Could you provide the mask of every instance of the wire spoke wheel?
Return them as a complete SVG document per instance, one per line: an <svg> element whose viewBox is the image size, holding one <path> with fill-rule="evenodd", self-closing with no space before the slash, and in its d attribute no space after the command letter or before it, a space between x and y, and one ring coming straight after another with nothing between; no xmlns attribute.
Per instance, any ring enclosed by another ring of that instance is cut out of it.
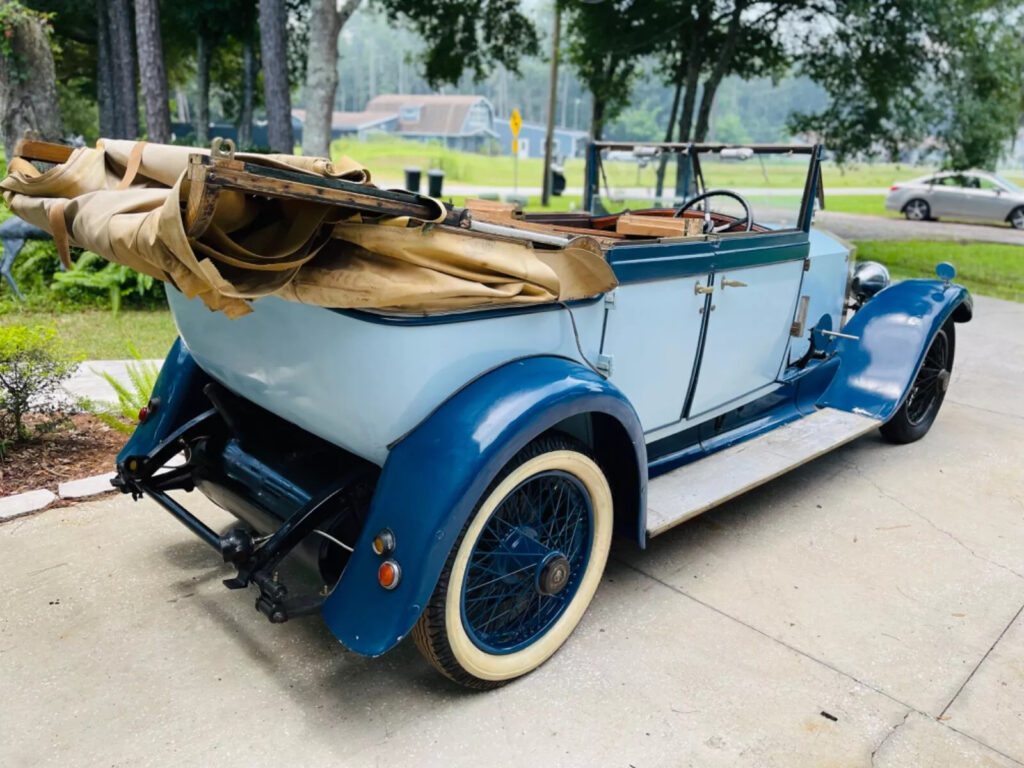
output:
<svg viewBox="0 0 1024 768"><path fill-rule="evenodd" d="M880 428L882 435L892 442L907 443L920 439L929 430L937 415L950 382L955 348L955 334L952 320L948 322L935 334L902 405L890 420Z"/></svg>
<svg viewBox="0 0 1024 768"><path fill-rule="evenodd" d="M577 626L599 583L610 545L612 525L611 489L601 469L576 440L556 433L533 442L508 464L482 499L451 554L432 597L412 633L422 654L446 676L468 687L490 688L532 671L554 654Z"/></svg>
<svg viewBox="0 0 1024 768"><path fill-rule="evenodd" d="M925 360L915 380L907 399L907 417L910 424L919 425L937 408L948 384L948 361L949 345L948 338L943 330L939 330L926 355Z"/></svg>
<svg viewBox="0 0 1024 768"><path fill-rule="evenodd" d="M463 589L463 624L478 646L494 653L512 652L533 641L561 616L577 587L589 556L593 514L589 497L578 479L560 470L537 474L520 484L499 506L485 526L470 557Z"/></svg>

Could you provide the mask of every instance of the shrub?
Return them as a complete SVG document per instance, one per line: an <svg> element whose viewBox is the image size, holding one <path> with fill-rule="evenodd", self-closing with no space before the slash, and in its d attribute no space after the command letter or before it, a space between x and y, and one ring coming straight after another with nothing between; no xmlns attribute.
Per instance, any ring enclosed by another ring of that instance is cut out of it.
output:
<svg viewBox="0 0 1024 768"><path fill-rule="evenodd" d="M4 446L28 439L32 435L23 418L30 413L43 415L44 419L35 425L36 432L50 431L63 420L59 415L62 407L69 403L69 396L61 389L61 385L73 372L76 363L64 356L57 346L54 327L0 326L0 445Z"/></svg>
<svg viewBox="0 0 1024 768"><path fill-rule="evenodd" d="M90 410L93 415L118 432L129 434L135 429L135 422L141 409L149 403L159 372L159 367L153 363L143 360L135 347L129 344L129 352L135 361L127 365L128 381L122 381L107 372L96 372L106 380L115 391L118 399L117 407L113 409L90 404Z"/></svg>
<svg viewBox="0 0 1024 768"><path fill-rule="evenodd" d="M105 261L102 256L85 250L68 271L53 273L53 288L58 291L63 291L73 288L85 289L89 291L102 292L107 295L111 311L116 313L120 310L123 297L133 296L138 300L145 300L162 294L157 286L157 282L153 277L139 273L126 266Z"/></svg>

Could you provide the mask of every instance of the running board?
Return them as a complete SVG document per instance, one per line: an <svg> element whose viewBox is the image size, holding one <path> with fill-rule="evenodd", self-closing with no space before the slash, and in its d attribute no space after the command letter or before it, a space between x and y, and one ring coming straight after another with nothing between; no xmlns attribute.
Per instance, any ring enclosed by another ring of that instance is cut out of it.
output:
<svg viewBox="0 0 1024 768"><path fill-rule="evenodd" d="M649 483L646 525L648 537L655 536L715 506L744 493L869 432L882 424L878 419L829 408L825 408L798 420L657 477Z"/></svg>

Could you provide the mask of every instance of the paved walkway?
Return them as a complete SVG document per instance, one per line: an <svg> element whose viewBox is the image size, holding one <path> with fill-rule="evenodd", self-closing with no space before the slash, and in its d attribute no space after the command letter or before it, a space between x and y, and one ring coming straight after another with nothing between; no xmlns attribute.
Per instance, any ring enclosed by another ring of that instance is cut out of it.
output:
<svg viewBox="0 0 1024 768"><path fill-rule="evenodd" d="M252 595L226 591L219 581L230 573L217 557L151 502L114 497L0 524L0 554L5 580L0 618L0 766L353 765L419 766L812 767L957 768L1024 764L1024 429L1024 305L979 298L975 322L958 327L957 364L947 401L930 436L911 446L891 446L870 435L657 538L645 553L619 541L594 604L565 648L535 674L495 692L468 693L450 686L422 661L409 641L377 661L347 653L316 618L273 626L253 610Z"/></svg>
<svg viewBox="0 0 1024 768"><path fill-rule="evenodd" d="M130 360L104 360L100 361L85 361L78 366L75 372L63 386L74 397L87 398L95 402L117 403L117 396L115 390L101 374L105 373L126 384L130 382L127 372L128 366L136 361ZM162 360L143 361L161 366Z"/></svg>

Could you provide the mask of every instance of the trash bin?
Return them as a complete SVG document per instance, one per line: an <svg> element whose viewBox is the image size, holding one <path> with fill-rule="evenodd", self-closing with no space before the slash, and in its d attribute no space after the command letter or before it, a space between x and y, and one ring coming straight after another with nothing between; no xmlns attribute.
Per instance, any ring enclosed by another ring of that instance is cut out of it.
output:
<svg viewBox="0 0 1024 768"><path fill-rule="evenodd" d="M428 188L428 196L438 198L442 195L443 180L445 175L443 170L435 169L427 170Z"/></svg>
<svg viewBox="0 0 1024 768"><path fill-rule="evenodd" d="M405 177L405 186L407 190L415 192L420 192L421 174L421 169L417 167L407 167L404 169Z"/></svg>
<svg viewBox="0 0 1024 768"><path fill-rule="evenodd" d="M552 196L562 196L566 186L566 181L563 168L553 165L551 171L552 182L551 187Z"/></svg>

